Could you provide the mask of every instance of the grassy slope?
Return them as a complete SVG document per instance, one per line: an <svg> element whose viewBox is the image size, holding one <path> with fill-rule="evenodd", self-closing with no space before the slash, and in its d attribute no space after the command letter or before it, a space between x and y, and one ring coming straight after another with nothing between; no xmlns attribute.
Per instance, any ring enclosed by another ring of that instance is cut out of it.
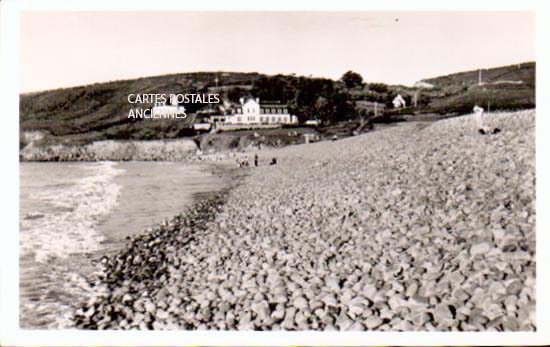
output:
<svg viewBox="0 0 550 347"><path fill-rule="evenodd" d="M482 85L478 85L478 70L459 73L423 80L434 85L434 90L423 92L427 96L431 97L431 101L427 108L439 112L448 110L458 112L469 111L475 103L493 109L517 109L535 107L535 63L532 62L482 70ZM501 83L506 81L521 81L521 84Z"/></svg>
<svg viewBox="0 0 550 347"><path fill-rule="evenodd" d="M20 126L22 131L29 130L44 130L53 135L76 140L89 140L107 138L171 138L180 136L185 133L192 119L185 121L178 119L148 120L140 120L128 119L128 113L131 107L144 107L148 105L130 105L127 100L128 94L168 93L193 93L199 91L205 92L215 79L216 73L188 73L159 76L112 82L26 94L21 95L20 110ZM261 75L253 73L226 73L218 75L221 84L230 85L248 85Z"/></svg>
<svg viewBox="0 0 550 347"><path fill-rule="evenodd" d="M204 92L213 87L214 79L219 77L220 91L230 86L240 86L247 89L262 75L257 73L214 73L198 72L192 73L167 75L112 82L26 94L21 95L20 110L20 126L22 131L35 130L43 130L56 137L45 141L54 141L86 142L102 139L156 139L181 137L189 134L189 126L193 119L186 121L180 119L152 120L136 120L127 118L128 112L132 106L126 101L129 93L185 93ZM419 98L429 100L427 104L415 110L407 109L400 112L436 112L445 114L452 112L469 112L475 103L487 107L491 102L491 109L513 109L535 107L535 63L524 63L519 66L515 65L483 70L483 81L488 84L477 86L478 70L427 79L425 81L436 86L433 90L424 90ZM395 93L404 90L410 93L413 89L400 86L388 86L388 93ZM522 84L491 84L497 81L522 81Z"/></svg>

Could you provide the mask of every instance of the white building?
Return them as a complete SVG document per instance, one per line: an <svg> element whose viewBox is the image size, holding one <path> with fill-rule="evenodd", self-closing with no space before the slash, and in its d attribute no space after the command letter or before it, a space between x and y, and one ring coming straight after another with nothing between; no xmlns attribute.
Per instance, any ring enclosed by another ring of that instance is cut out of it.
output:
<svg viewBox="0 0 550 347"><path fill-rule="evenodd" d="M160 102L156 103L155 104L152 109L152 115L159 118L176 116L185 117L186 115L185 111L185 107L181 106L175 101L173 101L172 104L168 104Z"/></svg>
<svg viewBox="0 0 550 347"><path fill-rule="evenodd" d="M194 123L193 125L193 129L196 131L210 131L212 126L212 124L210 123Z"/></svg>
<svg viewBox="0 0 550 347"><path fill-rule="evenodd" d="M221 115L216 115L210 117L212 123L216 123L242 125L268 125L297 124L298 120L296 116L290 115L288 109L287 105L275 103L260 103L260 98L240 98L240 105L232 110L231 114Z"/></svg>
<svg viewBox="0 0 550 347"><path fill-rule="evenodd" d="M402 94L398 94L392 101L394 108L401 108L406 107L406 102L402 96L400 95Z"/></svg>
<svg viewBox="0 0 550 347"><path fill-rule="evenodd" d="M321 123L321 121L317 119L312 119L314 120L307 120L305 121L305 125L310 126L319 126Z"/></svg>

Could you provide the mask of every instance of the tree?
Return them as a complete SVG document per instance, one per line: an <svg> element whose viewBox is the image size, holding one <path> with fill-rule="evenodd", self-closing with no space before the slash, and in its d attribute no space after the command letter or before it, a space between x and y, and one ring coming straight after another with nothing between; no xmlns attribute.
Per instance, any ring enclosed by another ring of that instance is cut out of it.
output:
<svg viewBox="0 0 550 347"><path fill-rule="evenodd" d="M354 118L357 114L357 110L353 101L351 97L348 92L342 91L337 91L332 95L331 99L333 107L332 108L333 112L330 116L330 121L334 122L346 120Z"/></svg>
<svg viewBox="0 0 550 347"><path fill-rule="evenodd" d="M368 86L369 90L371 90L378 93L388 93L388 87L386 84L380 83L370 83Z"/></svg>
<svg viewBox="0 0 550 347"><path fill-rule="evenodd" d="M362 86L363 84L363 79L361 75L350 70L343 75L340 80L344 83L347 88L353 88L357 86Z"/></svg>

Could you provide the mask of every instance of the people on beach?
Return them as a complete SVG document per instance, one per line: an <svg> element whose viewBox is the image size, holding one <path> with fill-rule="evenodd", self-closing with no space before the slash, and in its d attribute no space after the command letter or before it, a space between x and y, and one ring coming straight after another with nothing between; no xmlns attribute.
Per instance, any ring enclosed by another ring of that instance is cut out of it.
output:
<svg viewBox="0 0 550 347"><path fill-rule="evenodd" d="M491 134L496 134L500 132L502 130L498 128L499 127L492 129L484 124L484 110L481 106L475 105L473 109L473 115L475 123L479 133L483 135L493 133Z"/></svg>
<svg viewBox="0 0 550 347"><path fill-rule="evenodd" d="M236 162L238 167L240 168L244 167L248 167L249 166L249 162L248 157L243 158L245 159L237 158L236 157Z"/></svg>
<svg viewBox="0 0 550 347"><path fill-rule="evenodd" d="M258 163L259 159L257 154L255 154L254 157L254 163L255 167L258 167Z"/></svg>
<svg viewBox="0 0 550 347"><path fill-rule="evenodd" d="M274 157L274 159L273 157L270 163L270 165L276 165L277 163L277 158Z"/></svg>

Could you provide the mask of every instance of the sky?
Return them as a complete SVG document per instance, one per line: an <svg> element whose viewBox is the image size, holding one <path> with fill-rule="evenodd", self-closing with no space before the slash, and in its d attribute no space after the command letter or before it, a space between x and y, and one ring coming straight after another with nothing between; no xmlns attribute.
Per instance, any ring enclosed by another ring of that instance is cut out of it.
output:
<svg viewBox="0 0 550 347"><path fill-rule="evenodd" d="M292 74L339 79L348 69L360 73L366 82L379 82L410 85L419 80L462 71L506 65L535 60L535 15L530 12L61 12L22 12L21 17L21 93L109 81L173 73L203 71L229 71Z"/></svg>

